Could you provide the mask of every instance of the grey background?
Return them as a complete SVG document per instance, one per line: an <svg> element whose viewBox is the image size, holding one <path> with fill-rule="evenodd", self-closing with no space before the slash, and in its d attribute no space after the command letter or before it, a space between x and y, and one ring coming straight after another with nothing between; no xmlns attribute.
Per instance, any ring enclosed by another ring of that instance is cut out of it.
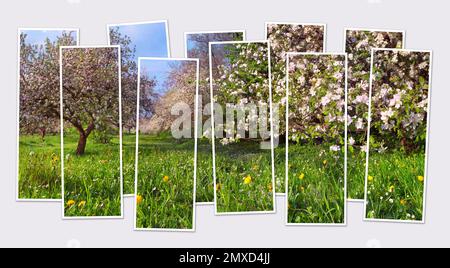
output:
<svg viewBox="0 0 450 268"><path fill-rule="evenodd" d="M225 0L221 1L205 0L52 0L4 1L0 10L1 30L1 81L0 114L3 122L0 133L2 144L0 156L0 247L225 247L383 247L450 246L450 231L449 196L450 188L448 154L450 149L448 120L450 91L446 85L448 79L449 41L448 33L450 2L440 0L289 0ZM350 203L348 209L348 227L284 227L284 198L279 196L277 202L278 214L272 215L215 217L212 206L197 207L197 233L151 233L133 232L133 199L125 199L125 220L75 221L62 221L60 203L15 203L16 165L16 127L17 27L80 27L81 45L101 45L107 42L106 23L134 22L169 19L170 40L173 57L184 57L184 31L246 29L248 40L264 39L264 22L271 21L326 23L328 31L327 49L331 52L342 52L344 27L392 29L406 29L406 48L421 49L432 49L434 53L428 183L426 225L362 222L363 210L362 204Z"/></svg>

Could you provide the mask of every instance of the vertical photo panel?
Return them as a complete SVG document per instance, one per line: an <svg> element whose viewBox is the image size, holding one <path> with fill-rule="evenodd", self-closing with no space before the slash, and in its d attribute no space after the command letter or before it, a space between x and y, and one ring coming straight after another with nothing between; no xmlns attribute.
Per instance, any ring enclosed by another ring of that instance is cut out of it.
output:
<svg viewBox="0 0 450 268"><path fill-rule="evenodd" d="M138 121L136 160L136 183L135 229L140 230L195 231L196 148L197 144L196 118L198 87L198 59L191 59L140 58L139 62Z"/></svg>
<svg viewBox="0 0 450 268"><path fill-rule="evenodd" d="M403 31L383 30L346 29L345 34L345 52L348 53L348 153L348 199L354 201L364 201L366 161L369 110L369 95L371 48L387 48L400 49L404 47L405 34Z"/></svg>
<svg viewBox="0 0 450 268"><path fill-rule="evenodd" d="M135 148L137 91L138 69L138 57L170 57L169 37L167 21L149 21L151 22L112 24L107 26L109 45L120 45L121 49L121 60L122 118L123 140L123 163L124 195L134 195L135 185Z"/></svg>
<svg viewBox="0 0 450 268"><path fill-rule="evenodd" d="M287 225L314 225L331 224L342 225L346 224L346 120L346 66L347 60L345 54L322 54L288 53L287 66L287 108L286 117L288 133L286 161L287 177L286 197Z"/></svg>
<svg viewBox="0 0 450 268"><path fill-rule="evenodd" d="M272 80L273 102L275 106L279 109L279 114L284 115L286 110L286 54L289 52L324 52L325 48L326 34L326 26L322 24L281 23L272 23L266 23L266 38L270 41L271 49L271 68ZM274 126L277 129L275 139L274 163L275 167L276 189L276 194L284 194L286 178L285 160L286 150L285 146L286 136L286 124L283 116L278 119L280 123Z"/></svg>
<svg viewBox="0 0 450 268"><path fill-rule="evenodd" d="M18 35L18 69L18 106L18 158L17 201L55 201L61 200L60 117L60 79L59 60L60 46L73 46L78 45L79 29L19 29Z"/></svg>
<svg viewBox="0 0 450 268"><path fill-rule="evenodd" d="M198 140L197 163L197 192L196 204L213 204L214 198L214 190L212 144L211 135L212 131L211 120L211 102L209 77L209 42L237 41L243 41L245 38L245 31L224 31L222 32L191 32L185 34L186 58L199 58L199 75L198 124L197 126L199 135Z"/></svg>
<svg viewBox="0 0 450 268"><path fill-rule="evenodd" d="M273 153L272 126L270 118L272 113L271 108L270 48L267 41L256 42L226 42L210 43L211 89L211 95L213 106L213 144L216 214L242 214L271 213L275 212L275 186L273 170Z"/></svg>
<svg viewBox="0 0 450 268"><path fill-rule="evenodd" d="M62 166L63 212L64 218L118 218L122 216L123 208L122 199L121 131L120 46L107 46L105 47L61 47L61 126Z"/></svg>
<svg viewBox="0 0 450 268"><path fill-rule="evenodd" d="M432 61L432 53L428 51L422 51L387 49L372 49L372 57L370 97L370 129L368 141L369 149L367 160L365 202L365 215L367 220L398 221L420 223L424 222L425 200L427 169L427 154L429 119L429 103Z"/></svg>

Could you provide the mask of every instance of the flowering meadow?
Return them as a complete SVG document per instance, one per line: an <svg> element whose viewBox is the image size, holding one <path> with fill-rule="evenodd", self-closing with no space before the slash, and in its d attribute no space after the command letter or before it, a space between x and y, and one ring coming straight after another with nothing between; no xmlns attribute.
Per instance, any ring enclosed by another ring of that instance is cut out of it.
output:
<svg viewBox="0 0 450 268"><path fill-rule="evenodd" d="M72 47L61 49L61 86L63 129L63 162L64 166L63 181L63 204L65 217L122 217L122 189L121 156L120 113L120 78L120 51L118 47Z"/></svg>
<svg viewBox="0 0 450 268"><path fill-rule="evenodd" d="M365 181L366 161L368 122L369 92L371 53L371 48L403 48L403 43L404 33L399 31L382 31L360 30L346 30L345 48L348 55L348 156L347 160L348 170L348 198L360 200L364 199L364 189Z"/></svg>
<svg viewBox="0 0 450 268"><path fill-rule="evenodd" d="M325 48L325 25L319 25L285 24L279 23L267 23L266 28L267 38L270 42L271 50L271 68L272 80L273 102L279 104L280 114L285 115L286 97L286 52L323 52ZM279 124L273 126L278 128L278 132L280 141L274 152L275 158L276 193L285 193L286 170L285 157L286 152L285 147L285 139L286 133L284 117L281 115Z"/></svg>
<svg viewBox="0 0 450 268"><path fill-rule="evenodd" d="M57 30L49 31L37 29L35 30L20 30L20 45L19 100L19 135L18 180L18 199L24 200L42 200L61 199L60 127L59 110L59 46L76 45L77 41L77 32L70 30Z"/></svg>
<svg viewBox="0 0 450 268"><path fill-rule="evenodd" d="M77 147L78 136L75 131L69 129L65 131L64 142L64 213L65 217L102 217L121 216L122 197L120 176L120 140L117 134L106 144L93 139L88 143L86 155L78 156L74 153ZM59 144L54 144L54 146L59 146Z"/></svg>
<svg viewBox="0 0 450 268"><path fill-rule="evenodd" d="M273 212L275 205L274 183L272 169L272 151L270 147L262 148L262 142L270 141L270 128L269 117L262 115L268 113L268 105L270 101L270 83L269 48L267 42L242 42L238 43L211 43L212 74L214 74L212 84L214 94L213 100L227 111L227 116L218 113L218 109L214 109L215 127L215 167L216 213L223 213ZM255 107L260 106L259 113L255 110L248 113L240 108L245 107ZM215 55L224 55L224 57L217 59ZM240 112L246 115L239 118Z"/></svg>
<svg viewBox="0 0 450 268"><path fill-rule="evenodd" d="M137 167L136 180L136 208L135 229L161 229L190 230L194 229L195 179L194 174L195 153L196 149L194 132L195 120L195 106L197 83L197 60L153 60L140 58L140 64L141 68L139 88L139 121ZM142 81L150 81L147 85Z"/></svg>
<svg viewBox="0 0 450 268"><path fill-rule="evenodd" d="M244 32L239 31L237 32L224 32L190 33L186 35L186 56L189 58L199 58L199 109L198 113L199 119L199 123L198 127L199 135L197 155L197 178L196 203L210 203L214 201L214 185L212 155L211 133L210 114L210 105L211 101L210 88L209 42L236 41L243 41L244 37ZM221 56L216 54L215 57L218 58Z"/></svg>
<svg viewBox="0 0 450 268"><path fill-rule="evenodd" d="M289 111L287 120L289 141L287 145L288 152L287 173L287 224L345 224L345 200L345 119L346 89L345 85L346 73L346 56L342 54L288 54L288 77L287 106Z"/></svg>
<svg viewBox="0 0 450 268"><path fill-rule="evenodd" d="M366 217L370 219L416 221L423 221L423 208L425 176L425 158L427 141L429 94L431 59L431 52L426 52L399 50L380 50L373 51L371 113L369 147L368 170L366 185Z"/></svg>

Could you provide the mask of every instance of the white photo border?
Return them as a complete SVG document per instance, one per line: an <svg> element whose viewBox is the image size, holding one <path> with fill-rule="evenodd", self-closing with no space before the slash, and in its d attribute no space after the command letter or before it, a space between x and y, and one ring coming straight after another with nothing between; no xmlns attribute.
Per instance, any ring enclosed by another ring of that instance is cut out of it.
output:
<svg viewBox="0 0 450 268"><path fill-rule="evenodd" d="M122 156L123 152L122 137L122 110L121 77L121 49L119 45L100 45L94 46L61 46L60 49L60 102L61 140L61 173L62 181L61 185L62 191L62 202L61 206L62 212L62 220L91 220L114 219L124 219L124 208L123 185L123 161ZM91 216L71 217L65 216L65 209L64 186L64 121L63 116L64 112L63 99L63 67L62 63L63 55L62 51L65 49L90 49L93 48L113 48L117 49L118 57L118 78L119 100L119 137L120 143L119 147L120 169L120 184L121 206L121 212L120 216L97 216L89 217Z"/></svg>
<svg viewBox="0 0 450 268"><path fill-rule="evenodd" d="M274 214L277 212L276 195L275 190L274 155L274 144L273 121L272 88L271 68L270 53L270 42L266 40L257 40L253 41L241 41L219 42L209 42L209 54L210 76L210 85L211 107L212 117L211 115L212 135L213 166L214 190L214 208L215 216L223 216L246 215L251 215ZM212 68L212 45L237 44L251 44L253 43L259 43L267 45L268 49L268 67L269 95L270 117L270 126L271 158L272 180L272 195L273 209L269 211L259 211L237 212L229 212L221 213L217 211L217 185L215 147L215 131L214 108L214 104Z"/></svg>
<svg viewBox="0 0 450 268"><path fill-rule="evenodd" d="M347 53L336 52L336 53L331 52L317 53L300 53L292 52L287 54L286 69L289 70L288 68L290 60L289 59L291 55L302 55L306 56L310 55L321 56L345 56L345 114L345 118L344 122L345 126L344 135L345 140L344 161L344 223L289 223L288 221L289 187L289 139L286 139L286 180L285 215L285 225L289 227L302 226L321 226L328 227L332 226L341 227L346 227L347 225L348 210L347 193L347 128L348 128L347 124L348 120L347 116L348 112L347 108L348 92L347 86L348 64L348 58ZM286 79L286 94L287 98L286 111L286 130L289 126L289 72L287 72Z"/></svg>
<svg viewBox="0 0 450 268"><path fill-rule="evenodd" d="M19 170L20 152L19 147L20 149L20 124L19 120L20 116L20 34L24 31L71 31L76 32L77 36L76 37L76 46L80 45L80 28L18 28L18 49L17 53L18 57L17 68L17 111L16 110L17 116L17 139L16 172L16 202L45 203L50 203L61 202L63 199L26 199L20 198Z"/></svg>

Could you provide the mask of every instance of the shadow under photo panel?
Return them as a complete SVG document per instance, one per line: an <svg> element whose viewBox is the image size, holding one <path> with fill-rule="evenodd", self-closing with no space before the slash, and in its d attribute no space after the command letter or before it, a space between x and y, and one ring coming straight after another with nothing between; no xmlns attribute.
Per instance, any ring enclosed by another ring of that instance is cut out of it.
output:
<svg viewBox="0 0 450 268"><path fill-rule="evenodd" d="M196 118L198 82L198 59L139 58L138 125L136 159L136 185L135 230L190 231L195 230L196 148L197 144Z"/></svg>
<svg viewBox="0 0 450 268"><path fill-rule="evenodd" d="M148 22L113 24L107 25L108 39L110 45L120 45L121 49L121 69L122 73L121 77L122 89L122 118L123 140L123 163L124 195L134 195L135 155L136 112L138 69L138 57L170 57L169 37L167 21L148 21Z"/></svg>
<svg viewBox="0 0 450 268"><path fill-rule="evenodd" d="M432 51L426 51L388 49L372 49L370 116L369 149L367 159L365 205L365 216L366 220L420 223L425 223L425 204L429 118L429 100L431 88Z"/></svg>
<svg viewBox="0 0 450 268"><path fill-rule="evenodd" d="M346 219L346 138L346 54L310 53L287 53L287 106L286 119L288 132L286 162L287 175L286 198L286 225L346 225Z"/></svg>
<svg viewBox="0 0 450 268"><path fill-rule="evenodd" d="M211 92L211 101L214 105L213 112L213 142L215 197L215 209L216 215L275 213L275 186L273 170L273 142L270 115L272 114L270 64L270 48L267 41L244 42L210 42Z"/></svg>
<svg viewBox="0 0 450 268"><path fill-rule="evenodd" d="M122 198L121 127L120 50L119 46L81 46L79 47L61 47L60 71L61 75L61 142L62 150L61 154L62 162L63 218L67 219L88 218L121 218L123 210Z"/></svg>
<svg viewBox="0 0 450 268"><path fill-rule="evenodd" d="M280 114L284 115L286 110L286 53L291 52L324 52L326 39L326 24L286 23L268 22L265 29L266 37L270 42L271 50L271 67L272 81L273 103L279 104ZM285 168L285 160L286 150L285 146L286 134L286 124L283 116L281 116L278 124L274 126L280 135L274 138L279 139L279 144L274 153L274 160L276 184L276 194L285 194L286 171Z"/></svg>
<svg viewBox="0 0 450 268"><path fill-rule="evenodd" d="M400 49L404 47L405 32L401 31L393 30L353 29L346 29L344 38L345 42L345 52L348 53L348 153L348 157L347 161L348 169L348 198L352 201L364 201L366 161L368 127L369 91L370 76L371 52L371 48L396 48Z"/></svg>
<svg viewBox="0 0 450 268"><path fill-rule="evenodd" d="M197 177L196 204L213 204L214 198L213 162L211 138L212 129L211 122L211 106L210 85L209 80L210 76L209 59L209 42L234 41L243 41L245 38L245 31L222 31L218 32L189 32L185 34L186 58L199 58L199 71L198 126L197 124L199 134L197 156Z"/></svg>
<svg viewBox="0 0 450 268"><path fill-rule="evenodd" d="M78 45L79 29L55 28L20 28L18 33L18 115L17 196L18 201L61 201L60 126L60 105L59 84L60 80L59 61L60 46L71 46Z"/></svg>

